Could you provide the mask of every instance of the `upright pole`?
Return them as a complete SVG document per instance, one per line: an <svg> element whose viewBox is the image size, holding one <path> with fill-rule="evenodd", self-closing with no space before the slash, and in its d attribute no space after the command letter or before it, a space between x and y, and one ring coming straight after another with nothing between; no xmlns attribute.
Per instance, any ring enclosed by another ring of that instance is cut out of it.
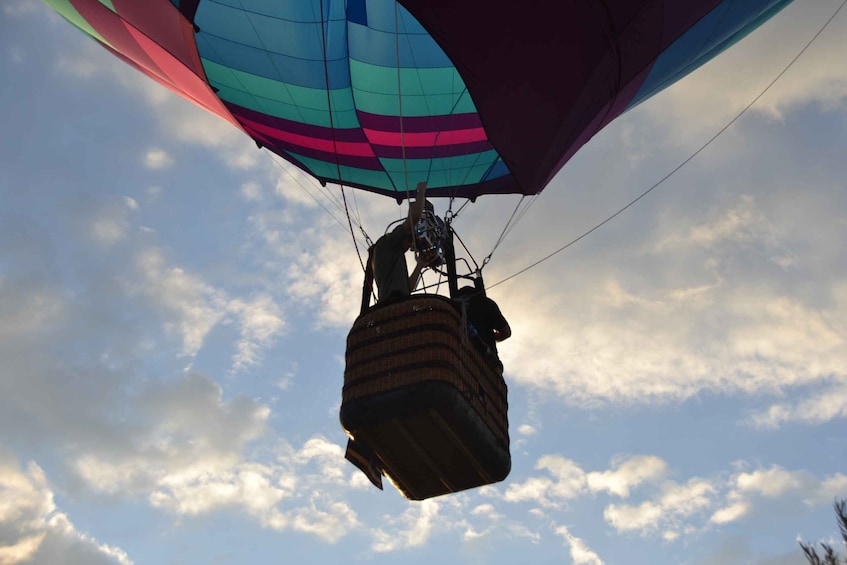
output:
<svg viewBox="0 0 847 565"><path fill-rule="evenodd" d="M448 224L445 245L445 258L447 266L448 280L448 285L451 298L456 298L458 294L458 278L457 274L455 252L453 240L453 229Z"/></svg>
<svg viewBox="0 0 847 565"><path fill-rule="evenodd" d="M365 268L360 315L362 315L370 308L370 301L373 290L374 275L373 270L373 246L368 249L368 256L367 263Z"/></svg>

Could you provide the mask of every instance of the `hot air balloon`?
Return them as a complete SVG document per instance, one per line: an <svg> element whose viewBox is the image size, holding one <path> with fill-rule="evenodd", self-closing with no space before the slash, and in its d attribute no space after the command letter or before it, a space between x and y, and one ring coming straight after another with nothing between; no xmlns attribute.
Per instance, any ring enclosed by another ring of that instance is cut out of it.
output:
<svg viewBox="0 0 847 565"><path fill-rule="evenodd" d="M474 198L491 194L538 195L578 149L614 119L725 50L789 4L791 0L690 0L669 3L658 0L537 0L533 2L457 0L43 0L119 58L180 95L233 124L264 147L321 181L373 192L402 201L413 196L410 187L426 181L426 197ZM377 483L385 472L408 498L420 499L504 480L510 468L506 388L501 368L468 343L464 313L454 300L430 294L389 305L371 305L366 286L360 315L349 334L341 419L353 441L347 455ZM450 282L451 298L457 290L451 225L437 242ZM485 292L480 277L474 278L479 293Z"/></svg>

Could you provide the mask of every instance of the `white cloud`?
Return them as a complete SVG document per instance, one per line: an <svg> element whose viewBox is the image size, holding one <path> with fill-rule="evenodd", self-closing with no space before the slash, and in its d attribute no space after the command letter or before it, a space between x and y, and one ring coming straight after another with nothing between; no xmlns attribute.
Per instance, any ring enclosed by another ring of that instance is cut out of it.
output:
<svg viewBox="0 0 847 565"><path fill-rule="evenodd" d="M345 464L342 448L319 436L307 440L300 449L295 450L283 443L276 448L277 458L268 464L242 460L241 452L245 443L255 438L258 430L247 427L234 439L218 438L214 429L209 432L220 444L212 448L213 440L204 440L200 434L210 422L213 428L220 428L211 416L197 423L196 429L168 428L163 431L156 446L149 446L133 456L121 456L113 462L105 457L87 456L78 461L76 471L91 488L113 493L145 495L151 506L175 515L189 517L224 511L240 511L263 527L276 530L292 530L312 534L329 543L335 543L361 526L356 512L327 486L334 483L344 492L348 483L344 478ZM411 531L399 533L409 545L418 545L427 539L428 531ZM427 528L427 519L414 521L413 528ZM185 424L199 419L189 414L185 419ZM402 524L406 518L401 516L395 523ZM207 445L206 449L197 449L194 445Z"/></svg>
<svg viewBox="0 0 847 565"><path fill-rule="evenodd" d="M295 512L292 521L292 527L296 530L316 535L329 543L334 543L361 525L356 514L346 502L331 502L324 511L313 506L302 508Z"/></svg>
<svg viewBox="0 0 847 565"><path fill-rule="evenodd" d="M81 449L73 464L77 476L93 490L139 497L162 483L172 489L179 485L193 484L202 485L215 480L216 474L232 468L244 447L264 433L269 413L268 408L241 395L224 401L221 387L211 379L195 373L186 373L177 382L151 385L142 390L131 407L133 419L145 423L144 427L118 430L125 435L122 446L94 445Z"/></svg>
<svg viewBox="0 0 847 565"><path fill-rule="evenodd" d="M271 157L278 166L276 182L275 187L275 194L285 199L287 203L313 209L318 206L317 199L323 198L321 194L321 189L316 186L316 181L292 165L280 161L278 157Z"/></svg>
<svg viewBox="0 0 847 565"><path fill-rule="evenodd" d="M207 335L216 325L234 320L237 324L239 336L233 360L232 372L237 372L260 363L262 351L273 345L275 339L283 332L285 325L281 308L270 294L262 293L248 299L230 298L226 292L206 283L198 276L178 267L169 265L166 256L160 248L146 248L138 254L136 261L142 285L135 280L127 280L126 285L131 292L144 294L164 318L166 331L180 336L183 343L182 354L192 359L201 348Z"/></svg>
<svg viewBox="0 0 847 565"><path fill-rule="evenodd" d="M173 165L174 161L173 157L163 150L156 148L148 150L144 157L144 163L147 168L155 170L159 170L168 168Z"/></svg>
<svg viewBox="0 0 847 565"><path fill-rule="evenodd" d="M225 315L227 302L224 293L207 284L197 277L180 268L168 265L164 253L158 248L150 248L141 252L137 258L137 264L142 283L139 287L135 281L129 281L127 285L148 296L151 300L168 319L165 326L169 332L181 335L183 343L183 355L193 357L200 348L207 334Z"/></svg>
<svg viewBox="0 0 847 565"><path fill-rule="evenodd" d="M94 221L91 225L91 237L99 243L107 247L114 245L123 239L126 235L127 225L113 218L102 218Z"/></svg>
<svg viewBox="0 0 847 565"><path fill-rule="evenodd" d="M654 483L663 478L667 470L667 465L660 457L641 455L615 459L610 470L585 473L574 461L558 455L546 455L538 459L535 469L546 471L549 476L531 477L522 482L511 482L502 497L506 502L534 502L544 507L555 508L584 494L604 492L625 498L629 496L630 490L646 482Z"/></svg>
<svg viewBox="0 0 847 565"><path fill-rule="evenodd" d="M384 516L384 520L387 524L387 528L380 528L375 531L373 537L372 549L376 552L381 553L422 546L429 538L432 533L439 514L440 503L430 499L411 506L399 517Z"/></svg>
<svg viewBox="0 0 847 565"><path fill-rule="evenodd" d="M538 434L538 430L533 426L529 424L523 424L518 427L518 431L520 435L525 436L532 436Z"/></svg>
<svg viewBox="0 0 847 565"><path fill-rule="evenodd" d="M180 142L216 150L219 157L232 168L242 170L254 168L263 157L256 145L245 133L230 123L188 102L158 83L113 57L94 42L80 40L75 45L75 51L63 54L57 61L56 69L79 80L90 81L104 78L125 88L128 96L140 96L150 108L152 117L157 121L163 134ZM160 149L154 148L147 153L143 161L146 166L155 169L170 166L173 162L172 157ZM49 16L56 16L52 10L47 10Z"/></svg>
<svg viewBox="0 0 847 565"><path fill-rule="evenodd" d="M484 516L490 519L495 520L503 519L504 515L498 513L493 505L489 503L484 503L486 504L481 504L475 507L471 510L470 514L476 516Z"/></svg>
<svg viewBox="0 0 847 565"><path fill-rule="evenodd" d="M837 473L821 479L806 471L790 471L776 465L749 472L741 472L734 475L729 479L725 505L712 514L710 522L721 525L737 521L755 512L761 512L775 504L779 504L781 509L795 512L799 504L808 507L828 503L847 492L847 476Z"/></svg>
<svg viewBox="0 0 847 565"><path fill-rule="evenodd" d="M765 410L754 413L750 418L750 422L756 427L765 428L777 428L786 423L797 422L812 424L825 422L835 418L842 418L847 417L847 383L841 383L840 379L831 385L814 394L793 403L777 403L773 404Z"/></svg>
<svg viewBox="0 0 847 565"><path fill-rule="evenodd" d="M747 514L750 510L749 504L745 502L736 502L728 505L715 511L709 521L716 524L723 524L735 521Z"/></svg>
<svg viewBox="0 0 847 565"><path fill-rule="evenodd" d="M265 525L269 523L278 513L276 506L289 492L274 483L273 470L267 466L256 464L242 464L235 467L217 472L203 471L196 468L162 477L159 482L160 488L150 494L149 499L152 506L165 509L178 515L195 515L207 513L229 507L241 507Z"/></svg>
<svg viewBox="0 0 847 565"><path fill-rule="evenodd" d="M788 471L778 466L773 466L767 469L760 469L750 473L740 473L734 479L736 492L757 494L769 498L777 498L789 495L799 495L806 501L810 503L819 503L829 501L839 495L839 491L847 487L847 476L839 473L831 476L824 480L820 480L807 471Z"/></svg>
<svg viewBox="0 0 847 565"><path fill-rule="evenodd" d="M257 364L260 358L260 352L271 345L275 337L281 333L285 324L282 318L281 310L270 295L265 294L254 298L250 303L237 299L230 301L228 305L228 311L237 315L239 319L239 325L240 339L237 345L237 352L233 359L233 371L238 371L244 368Z"/></svg>
<svg viewBox="0 0 847 565"><path fill-rule="evenodd" d="M567 501L577 497L586 491L586 474L573 461L557 455L546 455L539 458L535 468L539 470L545 470L553 478L543 477L531 477L522 483L512 482L505 491L503 499L509 502L520 502L531 501L546 507L558 507Z"/></svg>
<svg viewBox="0 0 847 565"><path fill-rule="evenodd" d="M667 90L665 94L644 105L654 118L665 122L669 130L681 138L700 138L719 129L755 98L801 50L838 6L838 1L833 0L816 2L795 2L757 31ZM837 18L811 48L752 108L755 113L773 120L782 120L787 111L807 104L818 104L828 109L840 105L847 94L847 74L837 54L839 37L843 37L845 25L842 19Z"/></svg>
<svg viewBox="0 0 847 565"><path fill-rule="evenodd" d="M503 496L504 500L511 502L536 501L541 504L552 505L548 500L547 495L553 484L551 480L547 478L532 477L520 483L514 482L510 484Z"/></svg>
<svg viewBox="0 0 847 565"><path fill-rule="evenodd" d="M243 198L247 201L257 201L261 200L262 194L262 187L258 183L252 182L248 182L241 185L240 192Z"/></svg>
<svg viewBox="0 0 847 565"><path fill-rule="evenodd" d="M298 463L303 464L314 461L315 463L320 465L321 474L325 480L344 484L344 472L348 470L348 465L344 457L344 449L337 444L333 443L325 438L318 436L308 440L296 455L295 459Z"/></svg>
<svg viewBox="0 0 847 565"><path fill-rule="evenodd" d="M485 537L490 532L486 531L488 530L480 532L476 531L471 525L465 531L462 536L464 541L468 542L477 540Z"/></svg>
<svg viewBox="0 0 847 565"><path fill-rule="evenodd" d="M604 512L604 519L619 531L647 530L656 528L659 522L663 517L663 511L659 504L652 502L645 502L637 506L625 505L611 505L607 506Z"/></svg>
<svg viewBox="0 0 847 565"><path fill-rule="evenodd" d="M523 524L511 522L509 528L509 533L511 538L527 538L531 543L536 544L540 543L541 539L541 534L532 530Z"/></svg>
<svg viewBox="0 0 847 565"><path fill-rule="evenodd" d="M363 275L362 269L356 258L352 243L349 238L335 236L323 228L299 234L293 240L275 231L265 232L266 241L273 249L277 249L285 261L284 275L289 282L286 290L290 299L301 306L316 308L318 313L318 325L325 326L349 328L358 313ZM299 248L303 250L292 257L291 250Z"/></svg>
<svg viewBox="0 0 847 565"><path fill-rule="evenodd" d="M693 478L683 485L671 481L667 481L661 485L661 493L655 498L637 505L625 505L609 504L604 511L604 519L619 532L638 531L644 534L663 528L669 528L672 532L681 526L683 520L712 506L716 488L711 482L698 478Z"/></svg>
<svg viewBox="0 0 847 565"><path fill-rule="evenodd" d="M595 492L604 491L625 498L629 496L630 489L646 481L654 481L663 477L667 470L667 464L660 458L653 456L635 456L624 461L617 467L608 471L587 473L587 482L589 489Z"/></svg>
<svg viewBox="0 0 847 565"><path fill-rule="evenodd" d="M737 203L733 203L711 212L711 216L682 233L672 232L656 243L654 252L659 253L665 252L675 247L696 247L713 248L722 243L731 242L744 244L760 242L766 245L772 243L777 237L777 231L757 205L753 196L742 194Z"/></svg>
<svg viewBox="0 0 847 565"><path fill-rule="evenodd" d="M555 533L564 539L569 547L572 560L575 565L603 565L604 561L599 557L597 553L590 549L581 538L574 536L566 526L559 526L555 528Z"/></svg>
<svg viewBox="0 0 847 565"><path fill-rule="evenodd" d="M827 196L794 195L790 209L774 209L766 199L744 196L726 198L708 211L672 209L662 213L650 232L603 247L603 265L597 265L589 246L577 260L586 267L563 278L525 277L519 291L504 295L500 305L515 330L512 338L500 348L507 374L521 384L557 393L560 401L587 407L607 403L658 403L683 400L705 390L729 394L778 394L790 388L843 379L847 358L847 303L842 290L847 273L841 272L842 252L832 249L833 242L844 237L844 226L837 222L838 211L825 211ZM816 396L815 422L842 415L841 394ZM777 406L774 415L756 418L761 422L798 417L800 412ZM829 257L826 264L809 264L804 251L812 246ZM786 227L790 223L799 224L798 215L825 231Z"/></svg>
<svg viewBox="0 0 847 565"><path fill-rule="evenodd" d="M29 463L25 471L21 470L8 455L0 453L0 553L0 562L4 565L14 565L26 563L53 563L80 564L118 563L124 565L131 565L132 561L122 549L99 542L89 535L78 531L67 515L59 510L55 504L53 492L42 469L34 462Z"/></svg>
<svg viewBox="0 0 847 565"><path fill-rule="evenodd" d="M93 211L88 230L90 236L94 242L103 247L112 247L126 238L130 227L130 212L138 208L137 202L129 197L124 197L117 201L106 202L96 206Z"/></svg>

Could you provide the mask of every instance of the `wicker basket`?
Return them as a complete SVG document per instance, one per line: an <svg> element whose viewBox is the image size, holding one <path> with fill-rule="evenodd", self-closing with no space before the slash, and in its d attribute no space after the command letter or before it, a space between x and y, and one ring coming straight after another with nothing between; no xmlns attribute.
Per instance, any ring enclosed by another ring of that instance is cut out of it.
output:
<svg viewBox="0 0 847 565"><path fill-rule="evenodd" d="M507 390L500 365L468 341L463 327L461 314L453 302L443 297L430 295L411 298L402 302L373 308L357 319L348 337L341 415L342 426L355 440L367 446L377 457L379 466L407 498L418 500L501 481L509 474L510 464L507 407Z"/></svg>

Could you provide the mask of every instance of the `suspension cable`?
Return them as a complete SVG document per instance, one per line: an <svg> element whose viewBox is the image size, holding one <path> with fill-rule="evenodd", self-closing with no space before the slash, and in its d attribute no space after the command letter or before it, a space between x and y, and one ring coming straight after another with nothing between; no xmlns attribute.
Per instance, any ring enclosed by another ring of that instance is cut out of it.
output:
<svg viewBox="0 0 847 565"><path fill-rule="evenodd" d="M489 262L493 254L505 238L508 229L518 210L523 202L526 195L522 195L511 215L502 230L492 249L489 253L483 260L483 267Z"/></svg>
<svg viewBox="0 0 847 565"><path fill-rule="evenodd" d="M331 92L327 58L327 51L323 0L320 0L320 22L325 81L326 89L327 109L329 118L333 147L333 154L335 157L335 163L344 206L344 210L347 218L350 234L353 241L357 256L363 272L367 271L359 249L344 189L340 167L340 158L338 152L337 138L334 123Z"/></svg>

